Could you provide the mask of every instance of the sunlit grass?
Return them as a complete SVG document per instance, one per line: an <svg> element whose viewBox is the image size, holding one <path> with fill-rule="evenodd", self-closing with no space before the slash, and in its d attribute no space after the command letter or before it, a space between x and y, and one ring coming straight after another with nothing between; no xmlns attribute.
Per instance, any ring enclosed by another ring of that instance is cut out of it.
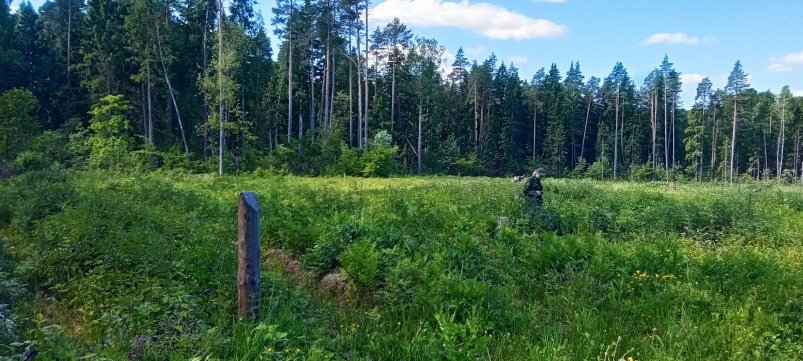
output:
<svg viewBox="0 0 803 361"><path fill-rule="evenodd" d="M0 355L20 353L26 341L47 358L105 357L115 359L126 358L137 337L154 338L141 348L145 359L287 359L448 359L665 360L688 359L800 359L803 351L803 194L800 187L754 184L627 183L545 178L545 208L533 209L520 195L522 185L506 179L450 177L356 178L347 177L309 178L271 174L223 177L159 172L140 176L88 173L22 178L0 186L1 211L13 215L3 227L5 249L16 266L16 277L28 287L13 311L20 323L17 346L0 347ZM255 191L262 209L263 251L279 249L285 258L268 260L263 270L262 303L259 322L238 322L235 309L236 249L236 202L240 191ZM316 285L322 276L335 272L350 280L341 296L324 296ZM286 271L288 259L301 265L301 270ZM44 212L33 206L58 203Z"/></svg>

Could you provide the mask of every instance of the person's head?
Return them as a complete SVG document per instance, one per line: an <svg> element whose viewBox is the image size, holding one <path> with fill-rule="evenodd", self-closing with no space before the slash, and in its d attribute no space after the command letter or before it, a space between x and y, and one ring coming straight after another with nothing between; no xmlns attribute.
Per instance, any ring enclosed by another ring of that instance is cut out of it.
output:
<svg viewBox="0 0 803 361"><path fill-rule="evenodd" d="M539 179L543 176L544 172L542 169L539 168L535 170L532 175L534 178Z"/></svg>

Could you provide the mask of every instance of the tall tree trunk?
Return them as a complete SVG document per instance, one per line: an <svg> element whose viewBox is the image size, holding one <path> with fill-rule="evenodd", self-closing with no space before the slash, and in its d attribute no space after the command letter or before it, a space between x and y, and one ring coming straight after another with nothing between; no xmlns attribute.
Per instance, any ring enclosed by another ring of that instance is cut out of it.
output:
<svg viewBox="0 0 803 361"><path fill-rule="evenodd" d="M204 101L202 118L203 120L203 156L204 160L208 160L209 156L209 140L210 134L208 121L210 110L208 102ZM208 42L209 16L209 4L207 1L205 11L204 26L202 30L203 35L202 54L202 74L206 74L208 63L207 46ZM206 87L202 87L202 95L203 99L207 100L207 94Z"/></svg>
<svg viewBox="0 0 803 361"><path fill-rule="evenodd" d="M144 82L141 84L140 91L141 105L142 125L143 135L147 142L148 138L148 130L147 107L147 97L145 87L146 89L146 85Z"/></svg>
<svg viewBox="0 0 803 361"><path fill-rule="evenodd" d="M655 177L655 173L657 170L657 92L650 95L650 104L651 108L650 110L652 138L652 160L653 180Z"/></svg>
<svg viewBox="0 0 803 361"><path fill-rule="evenodd" d="M734 101L733 117L732 136L731 144L730 165L730 181L732 184L734 177L734 169L735 147L736 137L737 115L737 101L735 98Z"/></svg>
<svg viewBox="0 0 803 361"><path fill-rule="evenodd" d="M485 103L484 98L483 96L483 101L480 106L480 114L479 123L478 140L479 150L482 151L484 147L482 143L484 139L485 113ZM479 151L477 155L479 158Z"/></svg>
<svg viewBox="0 0 803 361"><path fill-rule="evenodd" d="M479 127L478 123L479 119L478 108L478 103L477 84L475 79L474 86L474 141L475 155L478 155L479 151ZM533 145L535 148L535 143Z"/></svg>
<svg viewBox="0 0 803 361"><path fill-rule="evenodd" d="M154 129L152 109L151 81L150 68L150 64L149 60L146 60L146 82L147 104L148 130L148 137L147 135L148 142L152 145L154 145Z"/></svg>
<svg viewBox="0 0 803 361"><path fill-rule="evenodd" d="M619 141L618 131L619 125L618 121L619 121L620 92L617 86L617 94L615 106L615 122L614 135L615 141L614 148L613 171L613 177L615 181L617 178L618 159Z"/></svg>
<svg viewBox="0 0 803 361"><path fill-rule="evenodd" d="M763 129L762 133L764 153L765 164L768 166L769 164L768 150L767 139L767 129ZM768 119L769 126L768 127L770 132L772 129L772 115L770 115ZM777 148L776 150L776 162L777 160ZM760 168L762 171L764 170Z"/></svg>
<svg viewBox="0 0 803 361"><path fill-rule="evenodd" d="M173 121L174 121L173 116L171 96L170 91L170 86L166 90L164 115L165 113L165 131L168 136L170 141L172 141L173 132L174 128Z"/></svg>
<svg viewBox="0 0 803 361"><path fill-rule="evenodd" d="M222 0L218 0L218 71L219 95L219 176L222 176L224 172L224 153L225 145L224 122L224 99L223 76L223 15L224 9L222 5Z"/></svg>
<svg viewBox="0 0 803 361"><path fill-rule="evenodd" d="M419 97L418 112L418 129L417 152L417 164L418 174L422 174L422 140L423 108L422 97Z"/></svg>
<svg viewBox="0 0 803 361"><path fill-rule="evenodd" d="M711 149L711 179L714 180L716 171L716 153L718 146L717 140L718 126L718 122L716 117L717 109L715 104L713 114L713 123L712 132Z"/></svg>
<svg viewBox="0 0 803 361"><path fill-rule="evenodd" d="M785 103L781 100L781 109L780 130L778 140L777 170L777 176L780 183L781 179L783 168L784 154L785 132Z"/></svg>
<svg viewBox="0 0 803 361"><path fill-rule="evenodd" d="M352 65L350 62L349 67L349 134L348 143L350 148L353 147L353 82Z"/></svg>
<svg viewBox="0 0 803 361"><path fill-rule="evenodd" d="M309 97L309 129L310 139L313 140L315 139L315 113L314 109L315 99L315 90L314 85L315 85L312 48L313 44L312 36L310 36L310 41L308 45L309 49L308 55L309 77Z"/></svg>
<svg viewBox="0 0 803 361"><path fill-rule="evenodd" d="M180 129L183 144L187 161L187 166L189 170L191 167L190 156L187 143L184 129L180 114L174 94L171 83L168 76L166 65L164 61L163 52L160 37L158 22L156 22L155 25L156 29L157 41L159 49L160 60L162 65L166 84L167 84L170 96L172 100L173 107L176 113L177 119Z"/></svg>
<svg viewBox="0 0 803 361"><path fill-rule="evenodd" d="M70 79L71 55L71 35L72 13L72 0L68 0L67 5L68 3L67 35L67 39L66 68L66 72L67 76L66 79L66 87L71 99L71 95L70 86L71 88ZM71 106L71 101L67 103Z"/></svg>
<svg viewBox="0 0 803 361"><path fill-rule="evenodd" d="M287 129L287 142L290 143L292 136L293 103L293 82L292 84L293 66L292 56L293 54L292 19L293 9L294 11L293 1L291 0L290 3L290 8L287 22L288 22L287 28L288 40L288 106Z"/></svg>
<svg viewBox="0 0 803 361"><path fill-rule="evenodd" d="M621 162L624 168L627 164L626 159L625 146L624 137L625 123L624 125L625 118L625 114L624 105L619 104L621 108L620 111L620 152L622 160Z"/></svg>
<svg viewBox="0 0 803 361"><path fill-rule="evenodd" d="M587 112L584 123L584 128L583 132L581 146L580 155L585 161L586 159L584 152L584 148L587 135L587 130L590 113L592 98L591 96L588 96ZM535 150L533 150L533 159L534 161ZM533 135L534 143L535 141L535 131ZM535 125L535 120L534 123Z"/></svg>
<svg viewBox="0 0 803 361"><path fill-rule="evenodd" d="M703 106L701 120L700 119L699 148L700 153L699 158L699 163L697 171L697 181L702 183L702 179L704 168L704 155L703 157L705 126L705 103Z"/></svg>
<svg viewBox="0 0 803 361"><path fill-rule="evenodd" d="M363 107L362 84L360 77L362 76L361 62L360 61L361 51L360 47L361 45L361 41L359 28L356 28L356 47L357 51L356 55L357 59L356 63L357 77L358 106L357 112L358 114L358 136L357 134L358 142L358 148L361 149L363 148ZM367 79L366 82L367 85ZM366 91L367 94L367 88ZM366 98L367 101L367 95Z"/></svg>
<svg viewBox="0 0 803 361"><path fill-rule="evenodd" d="M392 63L391 71L392 73L391 96L391 130L395 129L394 128L395 122L395 101L396 95L395 87L396 83L395 78L395 63Z"/></svg>
<svg viewBox="0 0 803 361"><path fill-rule="evenodd" d="M369 73L368 75L369 67L369 26L368 15L370 2L369 0L365 0L365 24L366 28L365 35L365 112L364 141L367 147L368 142L369 130L369 109L370 105L369 98Z"/></svg>
<svg viewBox="0 0 803 361"><path fill-rule="evenodd" d="M332 128L332 123L334 120L334 113L336 89L336 59L334 55L335 54L331 54L330 79L329 83L331 88L329 94L330 98L329 103L329 109L328 113L329 123L328 128Z"/></svg>
<svg viewBox="0 0 803 361"><path fill-rule="evenodd" d="M673 96L672 103L673 107L671 111L672 119L672 125L671 123L672 131L672 156L671 160L672 168L675 168L676 159L675 155L676 147L676 131L675 124L676 102L676 94L673 90Z"/></svg>
<svg viewBox="0 0 803 361"><path fill-rule="evenodd" d="M803 183L803 163L800 162L800 127L798 127L795 138L795 153L793 166L797 172L797 167L799 163L801 166L800 170L801 178L801 183Z"/></svg>
<svg viewBox="0 0 803 361"><path fill-rule="evenodd" d="M328 2L327 41L327 48L328 70L329 68L328 76L329 98L328 102L327 119L328 121L325 130L327 137L334 120L334 107L336 91L336 59L332 50L331 42L332 26L334 21L333 8L330 1Z"/></svg>
<svg viewBox="0 0 803 361"><path fill-rule="evenodd" d="M664 76L664 90L663 94L664 98L664 147L665 158L664 160L665 170L668 174L669 168L669 148L668 125L668 115L667 86L666 84L667 80Z"/></svg>
<svg viewBox="0 0 803 361"><path fill-rule="evenodd" d="M327 35L325 55L325 60L323 88L322 95L323 109L323 120L322 129L324 136L328 135L329 124L330 120L329 103L330 100L329 93L331 79L330 78L330 69L331 65L330 58L330 46L329 31L327 28Z"/></svg>
<svg viewBox="0 0 803 361"><path fill-rule="evenodd" d="M535 163L537 151L536 153L537 145L537 111L538 113L537 106L538 108L537 100L537 96L534 105L533 127L533 144L532 153L531 158L532 156L532 161Z"/></svg>

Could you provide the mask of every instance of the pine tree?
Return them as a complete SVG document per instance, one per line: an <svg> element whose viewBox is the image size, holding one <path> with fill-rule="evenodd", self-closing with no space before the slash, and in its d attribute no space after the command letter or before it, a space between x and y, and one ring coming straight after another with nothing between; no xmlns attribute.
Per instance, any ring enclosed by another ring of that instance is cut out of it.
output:
<svg viewBox="0 0 803 361"><path fill-rule="evenodd" d="M103 96L121 93L127 81L125 77L125 62L131 55L119 47L119 43L126 40L121 13L124 10L120 3L110 0L89 0L87 7L84 24L84 31L86 36L82 38L81 49L83 60L79 66L81 70L82 84L88 90L91 103L95 103Z"/></svg>
<svg viewBox="0 0 803 361"><path fill-rule="evenodd" d="M10 13L9 4L6 0L0 0L0 75L0 93L12 88L12 87L21 85L25 79L19 79L19 75L26 69L20 69L20 65L22 56L16 51L14 46L15 22ZM20 13L26 9L25 3L20 9ZM28 2L27 8L32 8Z"/></svg>
<svg viewBox="0 0 803 361"><path fill-rule="evenodd" d="M546 133L544 141L543 158L546 163L550 166L557 176L561 175L564 169L566 162L566 138L567 138L564 114L565 98L563 87L561 83L561 76L556 64L553 63L543 82L545 111L546 115Z"/></svg>
<svg viewBox="0 0 803 361"><path fill-rule="evenodd" d="M785 157L786 128L791 117L792 103L792 95L789 86L784 86L781 91L777 96L776 101L772 106L773 116L779 120L778 131L778 135L776 149L776 175L780 183L783 172Z"/></svg>
<svg viewBox="0 0 803 361"><path fill-rule="evenodd" d="M402 62L412 39L412 34L405 24L401 23L396 17L382 29L377 29L373 36L372 45L378 60L383 60L387 62L391 75L390 114L391 130L396 120L396 67Z"/></svg>
<svg viewBox="0 0 803 361"><path fill-rule="evenodd" d="M747 82L747 74L744 73L741 63L737 60L731 73L728 78L728 82L724 90L730 95L730 102L732 105L732 135L730 143L730 152L729 179L732 183L734 179L734 161L735 155L737 127L741 109L740 107L740 103L743 99L743 92L750 86Z"/></svg>
<svg viewBox="0 0 803 361"><path fill-rule="evenodd" d="M705 126L707 122L707 110L710 106L712 94L712 84L707 76L698 84L695 98L696 102L688 119L689 123L685 133L686 137L684 143L689 172L693 172L697 181L702 181L704 166L704 159L703 154L705 134Z"/></svg>
<svg viewBox="0 0 803 361"><path fill-rule="evenodd" d="M569 142L569 149L568 153L569 157L568 167L573 170L580 154L582 142L582 130L584 123L583 119L587 109L583 90L584 86L583 81L584 77L581 72L579 63L572 62L563 84L566 104L566 118L565 123L568 127L567 131Z"/></svg>

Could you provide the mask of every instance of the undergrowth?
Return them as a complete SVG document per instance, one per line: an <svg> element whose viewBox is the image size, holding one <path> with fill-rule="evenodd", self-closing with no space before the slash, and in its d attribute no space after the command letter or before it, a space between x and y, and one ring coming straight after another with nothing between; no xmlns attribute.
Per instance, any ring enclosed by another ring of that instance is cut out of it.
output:
<svg viewBox="0 0 803 361"><path fill-rule="evenodd" d="M520 188L502 179L442 177L383 179L345 178L306 178L266 174L224 178L168 172L134 175L106 173L39 171L0 183L0 359L24 359L23 353L34 351L43 359L240 360L436 359L673 360L677 359L748 360L803 359L803 190L791 187L742 188L719 184L620 183L545 179L546 206L536 209L519 196ZM263 267L261 308L257 321L241 321L236 317L236 206L239 191L255 191L261 207L263 259L269 250L282 249L313 281L303 283L280 269ZM315 283L334 274L347 281L346 303L322 296Z"/></svg>

